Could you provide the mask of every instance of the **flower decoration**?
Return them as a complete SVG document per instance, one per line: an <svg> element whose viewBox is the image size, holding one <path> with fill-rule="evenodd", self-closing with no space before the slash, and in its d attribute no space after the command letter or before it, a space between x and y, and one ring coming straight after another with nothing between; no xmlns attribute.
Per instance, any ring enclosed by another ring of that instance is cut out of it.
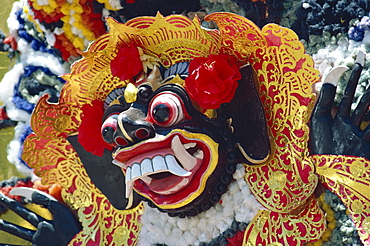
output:
<svg viewBox="0 0 370 246"><path fill-rule="evenodd" d="M101 134L100 128L101 128L103 114L104 114L103 106L103 102L99 100L93 100L92 105L86 104L82 106L82 110L83 114L81 118L81 123L80 127L78 131L78 140L85 150L93 154L98 156L102 156L104 152L104 149L112 150L113 147L107 144L104 140Z"/></svg>
<svg viewBox="0 0 370 246"><path fill-rule="evenodd" d="M159 64L160 60L158 58L151 56L150 56L144 53L143 49L139 47L137 47L139 52L140 58L140 59L142 62L144 73L147 73L148 71L148 69L154 69L154 66L159 66Z"/></svg>
<svg viewBox="0 0 370 246"><path fill-rule="evenodd" d="M205 109L214 109L219 108L222 103L227 103L231 101L238 86L237 81L242 78L239 69L235 64L233 57L225 55L210 55L207 57L199 57L195 58L190 62L189 69L189 75L185 80L185 87L191 98L199 104L199 106Z"/></svg>
<svg viewBox="0 0 370 246"><path fill-rule="evenodd" d="M130 79L139 74L139 72L143 70L143 67L138 48L132 45L127 45L129 46L122 47L118 52L116 57L111 61L110 66L113 76L118 77L123 81L129 79Z"/></svg>

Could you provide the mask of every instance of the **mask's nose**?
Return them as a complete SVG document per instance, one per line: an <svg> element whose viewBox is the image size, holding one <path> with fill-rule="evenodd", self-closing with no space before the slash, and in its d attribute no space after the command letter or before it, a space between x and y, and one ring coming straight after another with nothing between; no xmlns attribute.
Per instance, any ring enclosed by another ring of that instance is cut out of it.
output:
<svg viewBox="0 0 370 246"><path fill-rule="evenodd" d="M151 123L145 121L143 116L142 111L138 110L140 112L135 112L135 109L130 109L126 111L119 114L117 120L117 127L116 131L114 135L114 140L117 145L122 147L132 145L147 139L155 137L155 132L154 128Z"/></svg>

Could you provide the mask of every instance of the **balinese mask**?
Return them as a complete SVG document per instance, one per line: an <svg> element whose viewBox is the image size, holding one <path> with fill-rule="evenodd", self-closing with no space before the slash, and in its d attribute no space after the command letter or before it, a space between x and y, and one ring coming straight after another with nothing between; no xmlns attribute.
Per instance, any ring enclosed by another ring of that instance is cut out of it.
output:
<svg viewBox="0 0 370 246"><path fill-rule="evenodd" d="M105 98L103 103L94 101L91 107L104 107L100 132L103 143L91 146L91 135L85 130L89 125L82 123L79 133L79 143L74 139L68 139L78 150L80 142L87 157L89 152L98 155L103 153L104 148L112 151L112 162L121 169L123 182L107 182L97 185L107 196L119 203L118 208L128 208L137 204L138 198L137 194L150 205L168 213L173 216L192 216L213 206L226 191L236 167L237 160L257 165L267 158L270 150L263 109L253 81L253 72L246 59L240 59L236 53L228 55L221 42L220 32L202 29L198 20L190 21L186 17L178 16L163 17L159 15L155 17L136 18L123 25L110 20L110 35L94 43L95 46L102 46L101 54L109 54L109 73L115 79L119 79L124 86L113 88ZM89 117L96 117L93 109L86 107L83 111L82 122L89 122ZM92 165L90 160L86 167L93 181L101 178ZM117 201L117 196L122 197L123 204ZM107 165L106 169L112 169L113 164ZM101 157L107 159L107 153Z"/></svg>

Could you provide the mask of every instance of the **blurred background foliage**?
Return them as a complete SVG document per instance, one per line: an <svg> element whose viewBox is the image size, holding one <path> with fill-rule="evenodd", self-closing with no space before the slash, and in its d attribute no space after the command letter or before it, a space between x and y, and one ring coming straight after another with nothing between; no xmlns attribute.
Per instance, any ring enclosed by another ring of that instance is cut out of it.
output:
<svg viewBox="0 0 370 246"><path fill-rule="evenodd" d="M17 176L21 177L22 176L17 170L14 165L9 163L7 160L7 151L6 153L7 146L12 139L13 139L14 131L13 127L0 130L0 180L8 179L13 176ZM7 27L7 19L11 10L13 4L16 0L1 0L2 6L0 9L0 29L7 35L9 31ZM14 62L8 58L6 53L0 52L0 81L6 72L13 66Z"/></svg>

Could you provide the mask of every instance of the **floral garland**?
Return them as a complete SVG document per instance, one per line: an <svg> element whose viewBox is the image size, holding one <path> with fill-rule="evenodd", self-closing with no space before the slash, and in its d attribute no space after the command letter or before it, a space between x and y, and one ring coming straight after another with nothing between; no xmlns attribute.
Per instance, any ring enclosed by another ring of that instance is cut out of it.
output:
<svg viewBox="0 0 370 246"><path fill-rule="evenodd" d="M25 13L21 10L16 11L16 17L19 24L19 29L17 30L18 34L19 37L24 39L29 43L31 44L32 49L37 50L35 51L47 52L45 53L55 54L55 51L48 47L44 40L42 40L42 37L40 33L36 32L36 31L33 25L21 17Z"/></svg>
<svg viewBox="0 0 370 246"><path fill-rule="evenodd" d="M110 6L110 1L105 0L96 2L96 0L53 0L49 1L33 0L27 0L30 8L28 12L33 19L37 20L40 27L45 32L53 30L52 35L55 35L55 41L50 45L52 45L61 52L62 58L66 61L79 57L78 51L85 50L89 43L90 42L106 32L105 24L103 21L103 13L108 10L117 10L121 6L116 2L111 1L115 7ZM104 4L100 7L96 7L100 4Z"/></svg>
<svg viewBox="0 0 370 246"><path fill-rule="evenodd" d="M31 131L29 124L30 115L40 95L47 92L51 95L51 100L56 102L59 95L59 91L64 83L63 79L56 77L67 72L66 68L56 49L53 49L47 41L48 37L44 36L37 24L28 14L28 6L25 0L19 2L15 2L8 20L8 24L11 36L3 41L10 44L17 57L17 63L10 71L6 73L0 84L2 90L0 90L0 99L4 104L4 108L15 129L14 139L8 144L8 161L16 166L18 170L24 174L35 178L32 169L25 164L20 157L24 140Z"/></svg>
<svg viewBox="0 0 370 246"><path fill-rule="evenodd" d="M325 202L325 197L326 193L322 193L318 199L319 205L324 211L326 215L327 227L322 236L318 241L314 242L307 243L307 246L319 246L328 241L329 241L330 237L332 234L333 229L336 227L336 220L334 216L334 212L332 208Z"/></svg>
<svg viewBox="0 0 370 246"><path fill-rule="evenodd" d="M29 65L24 68L24 74L20 76L19 81L15 86L14 94L12 100L15 105L20 109L27 111L28 113L32 113L36 103L41 95L45 93L49 93L50 97L49 101L56 103L58 99L57 100L58 93L65 82L63 79L59 78L48 69L44 67L36 66Z"/></svg>

